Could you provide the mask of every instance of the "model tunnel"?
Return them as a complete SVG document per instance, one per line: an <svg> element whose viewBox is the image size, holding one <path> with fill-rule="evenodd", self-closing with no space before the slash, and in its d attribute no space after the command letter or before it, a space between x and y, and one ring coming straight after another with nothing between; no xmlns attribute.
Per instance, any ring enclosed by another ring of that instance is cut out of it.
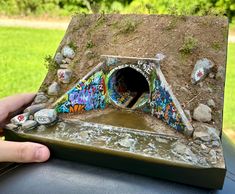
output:
<svg viewBox="0 0 235 194"><path fill-rule="evenodd" d="M124 67L126 68L117 69L111 73L111 74L108 79L108 91L110 99L118 106L124 108L135 108L137 103L141 101L142 98L146 99L146 95L149 95L150 91L148 82L143 74L133 68L129 67Z"/></svg>

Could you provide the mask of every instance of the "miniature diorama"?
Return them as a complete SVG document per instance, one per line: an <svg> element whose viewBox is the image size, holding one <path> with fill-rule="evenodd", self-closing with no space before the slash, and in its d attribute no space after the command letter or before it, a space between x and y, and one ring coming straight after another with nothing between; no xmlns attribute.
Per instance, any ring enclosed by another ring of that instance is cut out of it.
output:
<svg viewBox="0 0 235 194"><path fill-rule="evenodd" d="M32 105L26 108L23 113L12 118L10 123L6 125L6 139L11 140L23 141L28 140L43 143L51 149L52 155L69 160L80 161L111 168L118 169L196 186L214 189L222 189L226 171L221 141L224 85L227 44L228 22L226 18L213 16L198 17L188 16L95 14L89 15L84 15L73 16L65 35L54 57L47 60L48 73L37 94Z"/></svg>

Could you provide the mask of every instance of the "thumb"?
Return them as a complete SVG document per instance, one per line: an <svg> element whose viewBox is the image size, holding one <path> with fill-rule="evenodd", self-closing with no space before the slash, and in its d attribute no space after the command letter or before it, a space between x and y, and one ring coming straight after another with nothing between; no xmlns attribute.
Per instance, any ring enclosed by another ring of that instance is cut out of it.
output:
<svg viewBox="0 0 235 194"><path fill-rule="evenodd" d="M0 162L15 162L24 163L39 162L43 162L49 159L50 153L49 149L45 146L37 143L25 142L19 142L1 141L0 139Z"/></svg>

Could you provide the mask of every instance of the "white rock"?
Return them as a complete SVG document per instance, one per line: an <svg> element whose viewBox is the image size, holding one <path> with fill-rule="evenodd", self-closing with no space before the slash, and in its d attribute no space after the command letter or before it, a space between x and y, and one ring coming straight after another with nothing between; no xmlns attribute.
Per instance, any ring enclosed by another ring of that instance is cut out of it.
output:
<svg viewBox="0 0 235 194"><path fill-rule="evenodd" d="M198 104L200 105L198 107L194 109L193 115L193 119L194 119L201 122L207 122L211 121L212 117L211 112L212 112L211 108L206 105L202 104Z"/></svg>
<svg viewBox="0 0 235 194"><path fill-rule="evenodd" d="M63 57L63 55L59 52L57 53L56 53L55 57L55 61L58 65L62 63Z"/></svg>
<svg viewBox="0 0 235 194"><path fill-rule="evenodd" d="M61 64L60 67L62 69L66 69L70 66L67 64Z"/></svg>
<svg viewBox="0 0 235 194"><path fill-rule="evenodd" d="M124 138L122 139L117 143L120 145L127 148L133 147L134 143L135 145L135 140L133 139L128 138Z"/></svg>
<svg viewBox="0 0 235 194"><path fill-rule="evenodd" d="M65 83L69 83L71 79L72 73L72 71L68 69L58 69L57 73L58 79L60 82Z"/></svg>
<svg viewBox="0 0 235 194"><path fill-rule="evenodd" d="M32 105L28 107L23 111L26 113L33 114L38 111L45 108L46 106L46 104L44 103L40 104L38 104Z"/></svg>
<svg viewBox="0 0 235 194"><path fill-rule="evenodd" d="M215 141L220 142L219 132L212 126L201 123L197 123L199 124L194 125L194 128L195 130L193 134L193 139L196 140L200 140L206 142L213 142Z"/></svg>
<svg viewBox="0 0 235 194"><path fill-rule="evenodd" d="M215 108L215 103L213 99L210 99L207 101L207 105L210 107Z"/></svg>
<svg viewBox="0 0 235 194"><path fill-rule="evenodd" d="M5 124L5 128L11 130L13 130L17 128L18 126L14 124L10 123L6 125Z"/></svg>
<svg viewBox="0 0 235 194"><path fill-rule="evenodd" d="M55 109L43 109L39 111L34 114L34 117L36 121L40 124L49 124L54 122L57 118L57 111L56 113Z"/></svg>
<svg viewBox="0 0 235 194"><path fill-rule="evenodd" d="M75 55L75 53L73 49L68 46L64 46L62 50L62 53L64 57L69 57L67 58L73 59Z"/></svg>
<svg viewBox="0 0 235 194"><path fill-rule="evenodd" d="M225 68L223 66L219 66L217 70L216 77L217 80L224 80L225 76Z"/></svg>
<svg viewBox="0 0 235 194"><path fill-rule="evenodd" d="M44 103L48 101L48 98L44 95L46 94L37 94L37 95L34 100L34 102L35 104Z"/></svg>
<svg viewBox="0 0 235 194"><path fill-rule="evenodd" d="M20 114L16 116L11 119L11 123L12 123L16 125L21 125L27 121L30 114L28 113L22 113L24 114Z"/></svg>
<svg viewBox="0 0 235 194"><path fill-rule="evenodd" d="M22 129L31 129L36 127L37 126L37 122L34 120L27 120L26 122L22 124Z"/></svg>
<svg viewBox="0 0 235 194"><path fill-rule="evenodd" d="M195 84L199 82L205 78L210 72L213 67L214 67L214 63L210 60L206 58L204 58L199 60L198 60L195 65L191 75L191 80L193 84Z"/></svg>
<svg viewBox="0 0 235 194"><path fill-rule="evenodd" d="M59 94L60 88L59 84L57 82L53 82L48 88L48 95L57 96Z"/></svg>

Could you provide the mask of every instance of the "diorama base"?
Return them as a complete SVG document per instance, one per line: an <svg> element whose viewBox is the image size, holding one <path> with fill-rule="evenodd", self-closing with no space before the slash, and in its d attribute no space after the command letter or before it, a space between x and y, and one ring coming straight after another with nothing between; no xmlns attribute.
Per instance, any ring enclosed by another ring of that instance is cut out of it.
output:
<svg viewBox="0 0 235 194"><path fill-rule="evenodd" d="M5 136L6 140L17 141L32 141L36 142L41 143L49 147L52 157L55 157L67 160L83 162L88 163L99 166L106 167L149 176L157 178L162 178L168 180L191 185L211 189L222 189L226 172L226 168L205 168L187 164L183 163L176 163L172 161L161 159L144 157L140 155L136 154L128 153L130 154L124 154L120 151L104 149L97 147L92 146L73 143L53 139L43 138L28 134L21 134L16 132L12 130L6 129L5 132Z"/></svg>

